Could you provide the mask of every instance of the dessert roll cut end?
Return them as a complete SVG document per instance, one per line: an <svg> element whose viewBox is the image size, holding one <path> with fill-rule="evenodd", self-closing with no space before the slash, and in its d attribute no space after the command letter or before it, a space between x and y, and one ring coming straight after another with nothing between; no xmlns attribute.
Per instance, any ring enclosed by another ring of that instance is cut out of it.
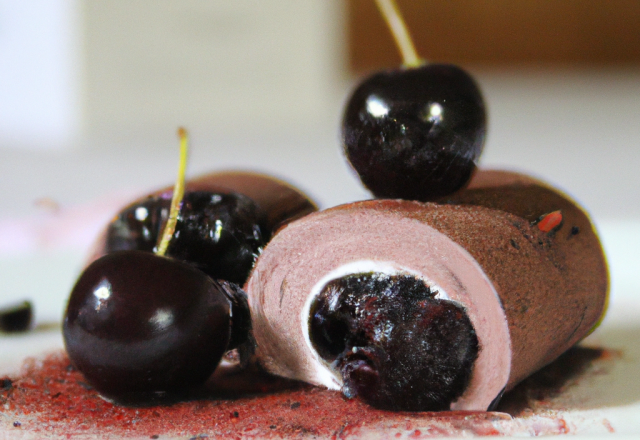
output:
<svg viewBox="0 0 640 440"><path fill-rule="evenodd" d="M506 318L495 289L475 260L460 246L428 224L405 216L399 208L438 207L412 202L363 202L314 214L291 224L277 234L261 256L247 285L259 361L272 373L335 389L340 388L347 397L359 396L376 407L397 410L485 410L507 384L511 362L510 341Z"/></svg>

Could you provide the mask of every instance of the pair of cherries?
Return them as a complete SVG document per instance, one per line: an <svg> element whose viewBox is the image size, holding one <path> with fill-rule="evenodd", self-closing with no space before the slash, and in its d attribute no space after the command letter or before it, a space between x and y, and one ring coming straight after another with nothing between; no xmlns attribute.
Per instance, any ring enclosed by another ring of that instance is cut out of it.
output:
<svg viewBox="0 0 640 440"><path fill-rule="evenodd" d="M274 232L265 226L266 213L252 200L238 193L195 191L185 194L166 256L153 254L169 214L170 194L152 196L125 208L108 227L105 254L88 266L73 288L64 319L63 334L70 359L92 385L105 396L124 402L152 400L162 395L179 393L203 383L216 368L225 352L249 342L251 323L246 295L241 288L262 248ZM426 201L441 198L464 187L473 173L482 150L486 128L485 106L477 86L469 75L456 66L431 64L418 67L379 73L365 80L354 92L346 107L342 128L345 154L367 188L377 197Z"/></svg>
<svg viewBox="0 0 640 440"><path fill-rule="evenodd" d="M256 257L270 236L265 225L265 217L256 204L244 195L194 191L185 194L175 230L165 257L156 255L154 251L169 213L170 198L162 195L149 197L124 209L108 227L104 249L105 255L89 265L81 275L72 291L65 316L63 330L66 347L71 360L93 386L104 395L119 401L133 403L157 400L166 394L175 395L205 381L215 369L226 351L236 348L247 340L251 324L246 295L238 285L245 281Z"/></svg>

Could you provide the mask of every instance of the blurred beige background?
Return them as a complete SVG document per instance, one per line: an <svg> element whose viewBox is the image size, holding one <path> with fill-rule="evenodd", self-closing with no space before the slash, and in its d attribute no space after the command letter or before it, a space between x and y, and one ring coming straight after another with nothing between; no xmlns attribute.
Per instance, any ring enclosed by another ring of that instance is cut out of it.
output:
<svg viewBox="0 0 640 440"><path fill-rule="evenodd" d="M184 124L192 133L191 175L224 168L248 168L273 173L299 184L325 207L368 196L340 157L339 127L342 105L350 89L365 71L398 65L398 54L371 0L109 0L0 0L0 185L1 219L38 214L33 201L46 196L66 208L115 194L131 194L172 182L176 159L176 127ZM534 0L400 0L420 53L427 59L459 62L474 74L482 86L490 113L489 135L482 164L526 170L561 186L584 203L597 219L640 219L640 195L636 168L640 162L640 5L636 0Z"/></svg>
<svg viewBox="0 0 640 440"><path fill-rule="evenodd" d="M86 1L81 4L84 34L86 128L91 133L108 133L115 127L133 129L153 127L173 127L178 121L195 129L229 133L274 128L280 129L312 119L317 115L317 107L324 108L329 100L327 96L344 73L341 49L343 42L344 26L341 2L321 0L290 1L271 0L209 1L195 0L111 0L107 2Z"/></svg>
<svg viewBox="0 0 640 440"><path fill-rule="evenodd" d="M32 102L59 111L64 107L66 120L58 118L58 125L69 125L68 131L51 129L51 138L35 138L22 126L23 134L6 126L0 143L3 147L22 146L34 148L69 147L87 137L114 137L114 133L168 128L172 132L178 122L194 128L230 133L279 125L296 124L314 117L314 108L326 106L327 94L344 71L342 51L344 28L342 6L338 1L307 0L302 2L271 0L205 1L199 0L111 0L107 2L91 0L28 0L21 2L2 0L0 4L0 45L5 55L1 69L6 79L1 87L3 116L13 115L25 96L11 95L11 89L19 88L30 94L36 84L41 90L28 96ZM23 119L33 116L30 126L44 125L47 114L23 111ZM70 103L67 98L61 94L74 95ZM6 55L10 51L14 54L9 60Z"/></svg>

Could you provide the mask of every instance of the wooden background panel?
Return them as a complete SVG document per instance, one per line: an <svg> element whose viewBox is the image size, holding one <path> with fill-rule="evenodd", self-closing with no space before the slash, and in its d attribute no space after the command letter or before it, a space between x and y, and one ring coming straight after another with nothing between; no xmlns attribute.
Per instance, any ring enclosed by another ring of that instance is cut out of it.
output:
<svg viewBox="0 0 640 440"><path fill-rule="evenodd" d="M603 65L640 64L640 0L397 0L420 54L426 60L491 66L520 65L547 65L552 64L601 66ZM350 65L353 70L361 71L400 64L400 56L373 0L348 0Z"/></svg>

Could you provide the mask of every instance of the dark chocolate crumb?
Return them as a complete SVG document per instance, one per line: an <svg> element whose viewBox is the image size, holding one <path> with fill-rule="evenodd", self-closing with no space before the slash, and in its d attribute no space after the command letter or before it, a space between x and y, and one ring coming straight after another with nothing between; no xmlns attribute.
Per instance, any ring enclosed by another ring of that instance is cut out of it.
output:
<svg viewBox="0 0 640 440"><path fill-rule="evenodd" d="M275 425L270 425L269 428L271 429L275 429L278 427Z"/></svg>
<svg viewBox="0 0 640 440"><path fill-rule="evenodd" d="M581 229L577 226L572 226L572 229L571 227L570 232L568 238L570 238L578 234L579 234L580 230Z"/></svg>
<svg viewBox="0 0 640 440"><path fill-rule="evenodd" d="M17 428L22 426L21 422L18 421L14 421L13 424L13 426Z"/></svg>
<svg viewBox="0 0 640 440"><path fill-rule="evenodd" d="M154 440L159 438L159 435L155 434L153 435L152 436L151 434L150 439L154 439Z"/></svg>
<svg viewBox="0 0 640 440"><path fill-rule="evenodd" d="M535 403L547 400L559 395L572 380L587 371L595 360L599 359L606 355L611 356L613 352L598 348L575 346L564 353L556 360L524 380L503 396L496 409L501 412L505 412L515 417L523 414L535 406Z"/></svg>
<svg viewBox="0 0 640 440"><path fill-rule="evenodd" d="M12 388L13 388L13 381L9 378L5 377L5 378L0 379L0 389L4 390L8 390Z"/></svg>
<svg viewBox="0 0 640 440"><path fill-rule="evenodd" d="M51 396L52 399L54 399L60 396L61 396L62 393L60 392L58 392Z"/></svg>
<svg viewBox="0 0 640 440"><path fill-rule="evenodd" d="M510 239L510 242L512 246L513 247L518 250L520 249L520 247L514 239Z"/></svg>
<svg viewBox="0 0 640 440"><path fill-rule="evenodd" d="M23 301L21 303L0 309L0 330L8 333L17 332L23 332L29 329L33 318L33 308L30 301Z"/></svg>
<svg viewBox="0 0 640 440"><path fill-rule="evenodd" d="M238 411L234 411L231 415L233 418L237 418L239 417L239 413Z"/></svg>
<svg viewBox="0 0 640 440"><path fill-rule="evenodd" d="M301 403L299 402L295 402L290 405L291 410L292 409L298 409L301 405Z"/></svg>

